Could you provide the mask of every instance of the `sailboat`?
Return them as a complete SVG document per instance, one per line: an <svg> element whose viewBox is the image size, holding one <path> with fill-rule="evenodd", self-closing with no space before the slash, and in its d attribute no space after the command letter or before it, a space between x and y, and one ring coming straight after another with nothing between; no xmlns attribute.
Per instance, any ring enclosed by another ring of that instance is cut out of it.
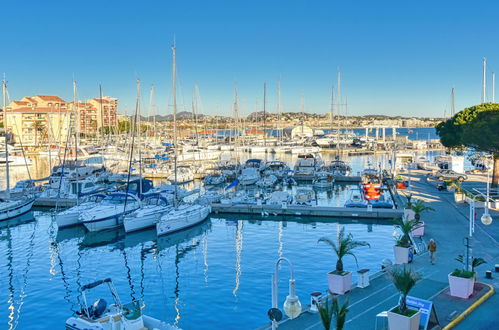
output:
<svg viewBox="0 0 499 330"><path fill-rule="evenodd" d="M0 201L0 221L10 219L26 213L30 211L33 205L35 199L34 196L24 195L19 198L12 198L10 194L10 171L8 142L7 131L7 120L6 101L7 87L5 79L3 80L2 87L4 116L5 156L5 167L6 189Z"/></svg>
<svg viewBox="0 0 499 330"><path fill-rule="evenodd" d="M177 137L176 114L177 110L176 97L176 47L174 43L172 48L173 56L172 84L173 100L173 116L174 156L174 176L175 188L174 209L160 218L156 225L157 236L169 234L178 231L194 226L204 221L208 216L211 211L211 206L207 205L191 204L183 204L178 207L177 177L177 150L178 146L177 141Z"/></svg>

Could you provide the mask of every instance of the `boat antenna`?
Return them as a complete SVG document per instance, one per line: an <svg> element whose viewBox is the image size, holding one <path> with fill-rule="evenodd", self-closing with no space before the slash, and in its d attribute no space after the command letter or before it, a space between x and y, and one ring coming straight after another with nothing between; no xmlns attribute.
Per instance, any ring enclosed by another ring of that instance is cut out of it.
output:
<svg viewBox="0 0 499 330"><path fill-rule="evenodd" d="M173 104L173 121L174 155L174 175L175 183L174 206L177 207L178 192L177 173L177 130L176 115L177 111L176 90L176 46L175 35L174 38L174 42L172 48L172 82Z"/></svg>

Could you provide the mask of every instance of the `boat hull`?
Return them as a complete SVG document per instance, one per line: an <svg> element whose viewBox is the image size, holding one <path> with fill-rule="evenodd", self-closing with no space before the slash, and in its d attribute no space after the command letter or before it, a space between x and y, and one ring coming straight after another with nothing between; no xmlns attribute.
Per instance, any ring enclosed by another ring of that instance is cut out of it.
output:
<svg viewBox="0 0 499 330"><path fill-rule="evenodd" d="M190 213L176 217L167 217L166 219L162 218L156 225L157 236L165 235L180 231L194 226L206 220L207 217L211 211L211 207L204 207L200 209L199 208L199 212Z"/></svg>
<svg viewBox="0 0 499 330"><path fill-rule="evenodd" d="M11 219L17 217L26 213L30 211L33 205L34 201L34 199L27 199L24 203L20 203L7 208L3 210L0 209L0 221Z"/></svg>

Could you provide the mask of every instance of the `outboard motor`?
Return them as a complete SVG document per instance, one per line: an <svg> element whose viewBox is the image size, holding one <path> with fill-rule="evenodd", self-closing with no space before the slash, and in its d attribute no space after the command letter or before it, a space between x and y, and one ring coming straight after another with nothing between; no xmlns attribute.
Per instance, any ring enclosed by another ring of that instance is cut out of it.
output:
<svg viewBox="0 0 499 330"><path fill-rule="evenodd" d="M91 309L91 317L95 319L100 318L105 311L107 307L107 303L105 299L99 298L101 299L98 299L92 304Z"/></svg>

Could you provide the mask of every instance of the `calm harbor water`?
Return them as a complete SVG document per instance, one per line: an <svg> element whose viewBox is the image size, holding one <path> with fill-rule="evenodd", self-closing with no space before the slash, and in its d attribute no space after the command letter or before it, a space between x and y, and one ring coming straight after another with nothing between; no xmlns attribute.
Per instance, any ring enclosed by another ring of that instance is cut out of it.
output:
<svg viewBox="0 0 499 330"><path fill-rule="evenodd" d="M378 271L382 259L392 257L392 225L338 219L338 222L324 223L317 219L305 219L295 218L291 221L274 221L257 217L247 221L238 216L221 218L213 215L201 225L170 236L157 238L154 230L127 235L119 230L96 233L86 233L80 228L58 230L51 217L44 213L36 213L34 220L32 214L26 215L22 221L14 220L1 223L0 246L0 290L4 307L0 309L1 328L55 329L63 327L65 319L79 309L81 285L108 277L112 278L123 301L134 298L143 300L148 314L187 329L252 329L267 321L266 312L271 303L270 280L277 257L286 256L294 262L297 284L297 293L303 304L309 303L309 293L327 288L326 273L334 268L335 260L330 247L316 242L321 236L334 237L342 225L359 240L367 240L372 248L362 247L356 251L360 267ZM280 303L287 293L288 268L283 264L280 274ZM103 289L96 289L91 295L89 300L100 297L112 300ZM346 257L345 268L354 271L358 268L353 259Z"/></svg>
<svg viewBox="0 0 499 330"><path fill-rule="evenodd" d="M375 222L359 219L282 218L278 217L212 215L201 225L173 235L157 238L154 230L125 235L124 230L114 230L97 233L85 233L83 228L58 229L48 210L37 210L17 219L0 222L0 287L2 306L0 310L0 328L42 329L63 328L65 320L79 309L81 287L90 282L108 277L112 278L123 301L140 298L146 305L145 313L186 329L252 329L268 321L266 313L271 304L270 280L277 258L284 255L294 262L298 294L303 305L308 304L310 292L325 290L327 286L326 273L334 268L336 260L330 247L316 242L321 236L334 237L343 225L356 239L369 241L371 248L361 247L356 252L360 268L369 268L374 272L379 270L383 258L392 258L393 226L386 222ZM376 167L388 168L389 153L378 155L345 157L355 175L370 164ZM317 192L318 205L342 206L348 195L349 185L336 184L332 191ZM34 179L48 175L47 159L35 158L29 172ZM288 289L288 266L283 264L280 271L279 298L281 308ZM24 166L12 169L12 183L29 177ZM111 302L111 298L102 287L90 293L89 301L102 297ZM269 155L268 159L276 158L286 161L292 166L296 160L296 155ZM358 270L353 258L347 257L344 261L346 270ZM327 162L333 158L333 154L324 153L323 158ZM422 153L431 159L439 152ZM267 156L249 154L245 157L263 158Z"/></svg>

